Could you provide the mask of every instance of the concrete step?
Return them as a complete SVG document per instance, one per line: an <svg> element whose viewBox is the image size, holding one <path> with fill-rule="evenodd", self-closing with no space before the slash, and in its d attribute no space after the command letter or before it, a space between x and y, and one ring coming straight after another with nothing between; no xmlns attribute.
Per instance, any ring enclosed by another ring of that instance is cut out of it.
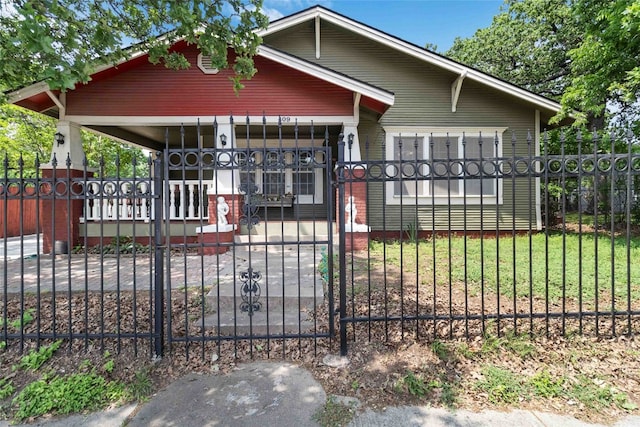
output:
<svg viewBox="0 0 640 427"><path fill-rule="evenodd" d="M282 239L282 236L305 236L305 238L316 236L326 236L330 233L327 221L281 221L263 221L249 229L245 226L241 226L241 235L250 235L265 238L271 241L275 239ZM335 232L335 225L332 225L332 232Z"/></svg>

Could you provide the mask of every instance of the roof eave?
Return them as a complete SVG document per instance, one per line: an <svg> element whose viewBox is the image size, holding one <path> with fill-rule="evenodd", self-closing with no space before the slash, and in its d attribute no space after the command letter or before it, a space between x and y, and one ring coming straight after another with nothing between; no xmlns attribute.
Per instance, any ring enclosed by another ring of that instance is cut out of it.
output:
<svg viewBox="0 0 640 427"><path fill-rule="evenodd" d="M333 24L352 31L356 31L377 42L410 55L411 56L459 75L467 73L467 78L474 80L531 103L538 107L556 112L561 111L561 105L554 101L526 90L470 67L464 65L405 41L392 36L362 23L350 19L320 6L316 6L293 15L274 21L267 29L257 32L262 37L319 17Z"/></svg>

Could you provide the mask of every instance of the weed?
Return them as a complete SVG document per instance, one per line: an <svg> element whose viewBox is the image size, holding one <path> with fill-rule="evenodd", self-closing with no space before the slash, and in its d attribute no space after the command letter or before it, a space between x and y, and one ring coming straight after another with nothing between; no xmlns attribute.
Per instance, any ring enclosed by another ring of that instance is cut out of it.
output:
<svg viewBox="0 0 640 427"><path fill-rule="evenodd" d="M539 372L529 379L529 383L533 388L534 393L538 396L545 398L553 398L561 396L563 391L564 378L561 377L554 379L547 370Z"/></svg>
<svg viewBox="0 0 640 427"><path fill-rule="evenodd" d="M510 332L505 338L504 343L505 347L519 356L524 359L535 355L536 349L535 345L531 341L528 335L524 334L520 335L516 335Z"/></svg>
<svg viewBox="0 0 640 427"><path fill-rule="evenodd" d="M112 359L107 361L103 364L103 370L109 374L113 372L115 365L114 361Z"/></svg>
<svg viewBox="0 0 640 427"><path fill-rule="evenodd" d="M628 396L624 393L619 391L613 387L608 386L602 382L598 384L584 375L580 375L578 380L569 391L569 395L573 398L581 402L588 407L595 410L599 410L614 405L624 410L634 410L638 408L636 404L628 400Z"/></svg>
<svg viewBox="0 0 640 427"><path fill-rule="evenodd" d="M67 376L45 375L41 379L26 385L13 400L16 410L14 416L15 422L46 414L67 414L101 408L110 402L122 400L124 388L119 382L108 382L102 377L93 372L89 373L80 373Z"/></svg>
<svg viewBox="0 0 640 427"><path fill-rule="evenodd" d="M346 405L338 401L337 397L330 394L324 406L313 415L313 420L323 427L338 427L345 426L351 422L355 414L355 409L353 405Z"/></svg>
<svg viewBox="0 0 640 427"><path fill-rule="evenodd" d="M491 335L486 335L481 347L480 352L483 355L488 355L496 353L500 348L503 342L497 336Z"/></svg>
<svg viewBox="0 0 640 427"><path fill-rule="evenodd" d="M467 359L473 359L476 357L477 353L471 349L467 343L461 343L456 347L455 351L463 357Z"/></svg>
<svg viewBox="0 0 640 427"><path fill-rule="evenodd" d="M492 366L487 366L482 371L484 378L476 383L476 387L488 394L489 401L495 404L511 404L516 402L522 397L527 395L525 386L518 379L515 374L508 370Z"/></svg>
<svg viewBox="0 0 640 427"><path fill-rule="evenodd" d="M59 348L63 341L59 340L48 346L41 347L37 350L32 350L26 355L21 358L19 363L18 368L36 371L53 356L53 353Z"/></svg>
<svg viewBox="0 0 640 427"><path fill-rule="evenodd" d="M354 379L351 384L351 388L355 393L360 387L360 385L357 379Z"/></svg>
<svg viewBox="0 0 640 427"><path fill-rule="evenodd" d="M418 239L418 228L416 223L414 222L409 222L411 223L407 224L406 229L407 238L410 243L417 243Z"/></svg>
<svg viewBox="0 0 640 427"><path fill-rule="evenodd" d="M444 361L448 360L450 356L450 352L449 349L446 344L441 341L437 340L433 341L430 346L433 352L440 360Z"/></svg>
<svg viewBox="0 0 640 427"><path fill-rule="evenodd" d="M26 326L34 320L34 316L35 310L31 308L23 312L21 317L12 321L7 324L15 330L20 330ZM0 317L0 327L4 327L4 319Z"/></svg>
<svg viewBox="0 0 640 427"><path fill-rule="evenodd" d="M324 283L329 283L329 265L327 252L325 248L322 248L321 253L321 258L318 264L317 269L320 276Z"/></svg>
<svg viewBox="0 0 640 427"><path fill-rule="evenodd" d="M147 399L147 397L151 395L153 391L153 384L149 375L149 368L144 368L137 371L136 372L133 379L131 383L127 385L127 391L128 397L132 400L139 401L143 401Z"/></svg>
<svg viewBox="0 0 640 427"><path fill-rule="evenodd" d="M424 397L428 393L435 387L439 387L439 383L433 381L429 382L425 382L424 379L410 371L406 371L408 372L395 384L395 388L399 391L406 389L406 391L413 396L420 398Z"/></svg>
<svg viewBox="0 0 640 427"><path fill-rule="evenodd" d="M443 404L447 407L451 409L457 407L457 392L453 384L449 382L444 381L441 385L441 394L440 399Z"/></svg>
<svg viewBox="0 0 640 427"><path fill-rule="evenodd" d="M11 379L4 378L0 378L0 400L3 400L9 397L15 392L15 388Z"/></svg>

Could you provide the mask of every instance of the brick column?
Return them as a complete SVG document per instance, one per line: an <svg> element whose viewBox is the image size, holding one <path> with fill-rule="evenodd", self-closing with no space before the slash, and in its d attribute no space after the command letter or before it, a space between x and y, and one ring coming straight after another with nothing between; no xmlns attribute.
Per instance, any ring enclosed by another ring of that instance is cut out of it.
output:
<svg viewBox="0 0 640 427"><path fill-rule="evenodd" d="M350 231L349 214L345 214L346 222L346 251L357 250L363 250L367 248L369 231L368 223L367 200L367 184L365 180L366 171L361 169L345 169L344 175L347 180L345 184L345 195L344 206L347 207L352 196L353 202L357 210L357 214L355 218L354 230ZM336 203L336 219L339 218L340 203ZM348 182L349 178L353 178L355 182Z"/></svg>
<svg viewBox="0 0 640 427"><path fill-rule="evenodd" d="M74 184L72 178L81 178L85 175L83 170L71 169L55 169L55 177L53 169L46 169L42 168L44 184L42 190L43 195L41 199L40 216L40 221L42 225L43 241L43 253L47 254L51 253L56 241L66 243L68 253L80 241L80 219L83 213L84 199L73 199L72 195L81 193L81 187L79 183Z"/></svg>
<svg viewBox="0 0 640 427"><path fill-rule="evenodd" d="M239 233L240 228L239 224L239 220L242 213L242 205L244 201L243 195L239 194L208 194L208 202L209 224L217 224L217 197L220 196L224 197L229 207L229 212L227 216L228 223L232 225L236 225L236 233Z"/></svg>

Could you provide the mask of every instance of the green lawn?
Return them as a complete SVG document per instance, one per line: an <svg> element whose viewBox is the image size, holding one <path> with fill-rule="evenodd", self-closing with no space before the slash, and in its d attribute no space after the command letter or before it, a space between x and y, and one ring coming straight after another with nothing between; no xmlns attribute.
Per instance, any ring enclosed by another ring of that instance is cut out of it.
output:
<svg viewBox="0 0 640 427"><path fill-rule="evenodd" d="M547 240L544 232L530 236L523 236L479 239L471 238L438 236L435 240L435 258L433 240L422 240L417 243L400 242L384 243L375 241L370 244L370 262L376 282L381 280L379 273L386 267L388 281L398 281L400 273L403 285L415 284L417 279L421 285L433 285L434 269L438 285L448 285L449 277L455 286L467 284L470 294L479 294L482 285L487 293L497 293L499 276L499 293L513 298L515 282L515 297L544 297L548 293L550 301L557 301L563 296L578 299L581 293L583 300L594 300L597 288L603 302L611 299L611 289L615 286L616 304L626 301L628 294L634 300L640 298L640 237L632 238L629 245L624 237L612 239L603 235L597 238L592 234L551 234ZM359 265L364 269L369 264L361 261ZM399 261L402 253L402 267Z"/></svg>

